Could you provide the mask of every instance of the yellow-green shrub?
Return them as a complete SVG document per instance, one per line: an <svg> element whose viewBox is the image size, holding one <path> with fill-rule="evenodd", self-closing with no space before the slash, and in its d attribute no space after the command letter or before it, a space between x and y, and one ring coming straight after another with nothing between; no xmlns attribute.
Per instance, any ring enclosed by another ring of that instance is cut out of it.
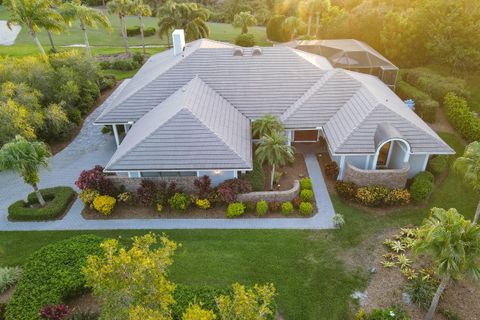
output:
<svg viewBox="0 0 480 320"><path fill-rule="evenodd" d="M94 209L99 212L105 215L110 215L112 212L116 204L116 199L113 197L105 195L101 196L98 196L94 199L93 204Z"/></svg>
<svg viewBox="0 0 480 320"><path fill-rule="evenodd" d="M390 190L385 200L385 204L390 205L404 205L409 204L411 199L411 195L409 191L406 189L392 189L394 190Z"/></svg>
<svg viewBox="0 0 480 320"><path fill-rule="evenodd" d="M195 202L195 203L198 208L205 209L209 209L211 206L211 204L209 200L207 199L197 199Z"/></svg>
<svg viewBox="0 0 480 320"><path fill-rule="evenodd" d="M88 206L92 207L92 204L96 197L100 196L100 193L97 191L93 189L85 189L80 192L79 197L86 207Z"/></svg>
<svg viewBox="0 0 480 320"><path fill-rule="evenodd" d="M309 202L301 202L300 204L299 211L301 215L306 216L311 215L313 212L313 207L311 203Z"/></svg>
<svg viewBox="0 0 480 320"><path fill-rule="evenodd" d="M119 194L118 194L117 198L118 202L127 203L129 203L133 201L133 194L131 192L125 191L127 192L123 192Z"/></svg>

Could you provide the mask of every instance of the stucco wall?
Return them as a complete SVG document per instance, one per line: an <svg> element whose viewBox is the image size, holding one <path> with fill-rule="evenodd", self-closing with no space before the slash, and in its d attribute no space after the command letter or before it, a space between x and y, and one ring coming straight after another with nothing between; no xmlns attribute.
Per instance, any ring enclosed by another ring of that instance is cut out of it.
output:
<svg viewBox="0 0 480 320"><path fill-rule="evenodd" d="M237 198L238 201L244 202L248 201L255 202L262 200L269 202L273 201L280 202L290 201L299 194L300 186L299 181L295 179L294 185L291 189L284 191L274 191L254 192L243 194L238 195Z"/></svg>
<svg viewBox="0 0 480 320"><path fill-rule="evenodd" d="M400 169L386 170L365 170L357 168L347 162L346 165L343 181L352 182L360 186L377 185L381 185L385 186L389 188L404 188L408 178L409 166L407 163L404 168Z"/></svg>
<svg viewBox="0 0 480 320"><path fill-rule="evenodd" d="M416 174L425 170L424 166L426 162L426 157L429 157L429 155L425 155L411 154L410 157L409 161L410 167L409 178L411 178L416 175Z"/></svg>
<svg viewBox="0 0 480 320"><path fill-rule="evenodd" d="M120 187L121 185L125 186L126 190L133 192L135 192L140 186L142 179L150 180L156 182L164 181L168 183L172 182L172 181L177 183L177 187L181 188L184 192L191 193L195 192L195 188L193 182L197 177L192 176L190 177L163 177L141 178L133 178L114 176L107 177L113 182L116 187Z"/></svg>

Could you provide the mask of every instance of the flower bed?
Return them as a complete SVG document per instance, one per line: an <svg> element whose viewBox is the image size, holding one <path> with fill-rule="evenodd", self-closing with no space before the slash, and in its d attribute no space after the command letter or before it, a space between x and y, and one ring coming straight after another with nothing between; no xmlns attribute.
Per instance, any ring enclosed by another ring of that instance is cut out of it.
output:
<svg viewBox="0 0 480 320"><path fill-rule="evenodd" d="M57 219L66 213L75 198L76 193L71 187L59 187L49 188L40 190L46 202L45 207L39 207L35 193L30 193L27 198L27 202L20 200L12 204L8 209L8 216L9 220L18 221L36 221Z"/></svg>

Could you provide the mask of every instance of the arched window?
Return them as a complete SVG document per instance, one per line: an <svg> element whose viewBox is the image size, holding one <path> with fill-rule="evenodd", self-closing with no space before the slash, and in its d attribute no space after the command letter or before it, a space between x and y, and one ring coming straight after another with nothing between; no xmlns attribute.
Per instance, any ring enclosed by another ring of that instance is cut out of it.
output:
<svg viewBox="0 0 480 320"><path fill-rule="evenodd" d="M377 148L375 156L374 169L398 169L403 167L404 163L408 161L410 153L410 145L406 140L402 139L390 139L380 144Z"/></svg>

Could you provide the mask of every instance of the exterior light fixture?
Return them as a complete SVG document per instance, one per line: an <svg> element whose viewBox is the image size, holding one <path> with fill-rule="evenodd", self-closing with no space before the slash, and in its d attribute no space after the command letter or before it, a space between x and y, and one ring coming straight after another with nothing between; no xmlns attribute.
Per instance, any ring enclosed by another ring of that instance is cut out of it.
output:
<svg viewBox="0 0 480 320"><path fill-rule="evenodd" d="M215 170L212 172L216 175L219 175L223 172L220 170Z"/></svg>

